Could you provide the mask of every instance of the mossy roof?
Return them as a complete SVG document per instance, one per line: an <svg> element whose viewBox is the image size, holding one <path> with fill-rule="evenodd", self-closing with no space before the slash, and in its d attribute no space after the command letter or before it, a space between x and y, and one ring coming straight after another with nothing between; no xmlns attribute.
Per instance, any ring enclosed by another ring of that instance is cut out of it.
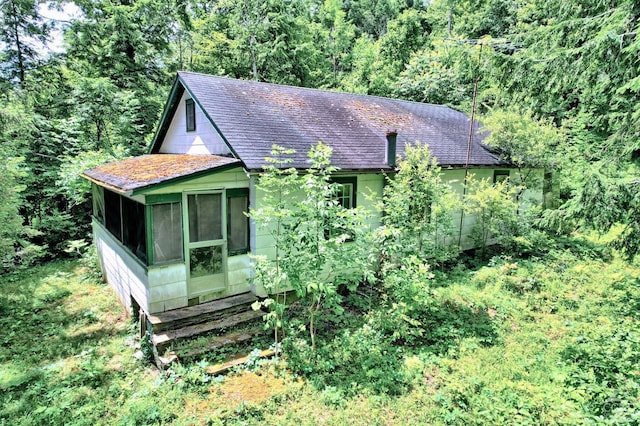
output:
<svg viewBox="0 0 640 426"><path fill-rule="evenodd" d="M232 158L213 155L165 154L149 154L105 164L91 170L86 171L82 174L90 180L102 186L108 187L118 192L128 193L158 184L188 177L194 177L200 174L209 172L213 170L225 167L241 166L240 160Z"/></svg>
<svg viewBox="0 0 640 426"><path fill-rule="evenodd" d="M302 169L308 167L307 151L320 140L333 148L332 163L345 170L373 170L388 169L385 159L387 132L397 132L397 154L402 157L406 144L417 143L427 144L441 166L463 166L467 163L472 166L489 166L504 165L497 155L482 143L487 134L474 122L472 144L467 156L471 119L464 113L445 106L381 97L313 89L234 79L190 72L179 72L163 118L150 152L159 152L179 96L186 90L218 131L236 157L242 160L248 170L261 169L274 144L296 150L290 166Z"/></svg>

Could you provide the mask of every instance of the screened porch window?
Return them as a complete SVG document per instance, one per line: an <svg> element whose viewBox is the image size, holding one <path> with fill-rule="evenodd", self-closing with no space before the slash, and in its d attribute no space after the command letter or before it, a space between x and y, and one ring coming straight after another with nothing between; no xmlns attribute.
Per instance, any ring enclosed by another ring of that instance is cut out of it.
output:
<svg viewBox="0 0 640 426"><path fill-rule="evenodd" d="M123 244L137 257L144 262L147 263L146 240L145 207L144 204L139 203L125 197L121 197L122 209L123 239L122 240Z"/></svg>
<svg viewBox="0 0 640 426"><path fill-rule="evenodd" d="M122 222L121 199L120 195L104 189L105 218L105 225L108 231L120 241L122 241Z"/></svg>
<svg viewBox="0 0 640 426"><path fill-rule="evenodd" d="M197 242L219 240L223 239L222 230L222 218L220 214L213 214L216 212L221 212L221 194L194 194L188 195L189 227L189 239L190 243Z"/></svg>
<svg viewBox="0 0 640 426"><path fill-rule="evenodd" d="M93 211L93 215L100 223L105 224L105 212L104 195L103 188L95 184L92 184L92 191Z"/></svg>
<svg viewBox="0 0 640 426"><path fill-rule="evenodd" d="M183 247L182 206L181 202L173 202L171 203L156 204L152 206L153 236L154 263L160 263L183 260L184 256Z"/></svg>
<svg viewBox="0 0 640 426"><path fill-rule="evenodd" d="M249 220L246 214L249 210L249 194L248 189L231 189L227 191L227 228L228 252L229 256L248 253L249 251Z"/></svg>
<svg viewBox="0 0 640 426"><path fill-rule="evenodd" d="M146 264L147 262L146 239L145 205L105 189L103 189L104 213L104 221L106 229L136 257Z"/></svg>

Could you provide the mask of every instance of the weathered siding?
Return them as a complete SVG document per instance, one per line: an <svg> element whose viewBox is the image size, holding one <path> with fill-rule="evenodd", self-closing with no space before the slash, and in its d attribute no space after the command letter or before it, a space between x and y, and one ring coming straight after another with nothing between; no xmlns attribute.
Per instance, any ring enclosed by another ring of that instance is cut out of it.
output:
<svg viewBox="0 0 640 426"><path fill-rule="evenodd" d="M156 313L187 306L188 302L187 286L186 267L184 263L178 263L174 264L161 266L149 266L148 271L149 297L149 313Z"/></svg>
<svg viewBox="0 0 640 426"><path fill-rule="evenodd" d="M356 191L356 207L364 209L367 213L367 223L372 230L380 225L380 214L376 211L375 206L376 198L371 199L371 194L379 199L382 195L384 176L381 174L370 173L372 174L348 175L339 175L339 177L357 177ZM252 234L251 247L252 253L271 259L275 259L275 249L272 234L275 224L273 224L269 227L257 227L252 221L251 228L251 236ZM250 194L251 198L252 208L261 208L261 192L254 189ZM262 288L252 288L253 291L260 296L266 296L266 291ZM292 197L303 197L302 189ZM256 176L252 176L252 180L258 179Z"/></svg>
<svg viewBox="0 0 640 426"><path fill-rule="evenodd" d="M383 174L364 174L358 176L357 185L357 207L364 208L368 215L367 223L370 229L372 230L380 226L380 215L376 208L375 203L379 201L382 196L385 178Z"/></svg>
<svg viewBox="0 0 640 426"><path fill-rule="evenodd" d="M159 309L166 310L187 306L189 298L186 267L184 263L173 265L169 268L181 268L180 274L175 271L170 275L176 279L165 283L160 275L163 269L154 266L149 268L149 283L158 289L150 291L150 303L155 312L159 312ZM145 192L145 195L171 194L187 192L245 188L249 188L249 177L241 167L228 170L193 179L186 180L176 184L155 189ZM249 255L241 255L227 256L227 262L225 266L227 275L226 286L223 291L213 291L197 296L200 303L249 291L248 277L250 277L252 268Z"/></svg>
<svg viewBox="0 0 640 426"><path fill-rule="evenodd" d="M458 210L451 213L453 224L453 239L452 243L457 244L460 240L460 249L465 250L473 248L473 243L471 239L471 234L475 219L473 215L463 214ZM451 186L451 187L461 198L463 195L465 173L464 169L451 169L447 170L442 170L441 176L443 181ZM478 179L493 179L494 169L470 169L468 174L472 174ZM462 216L462 226L460 226L460 220ZM460 232L462 235L460 238Z"/></svg>
<svg viewBox="0 0 640 426"><path fill-rule="evenodd" d="M94 236L101 268L106 279L114 289L120 301L131 314L131 298L135 299L142 310L148 313L155 313L177 308L187 305L186 290L186 269L184 264L145 267L125 248L98 222L93 220Z"/></svg>
<svg viewBox="0 0 640 426"><path fill-rule="evenodd" d="M123 246L97 221L93 219L93 225L94 241L96 246L101 267L106 280L110 283L119 299L126 308L129 313L131 313L131 300L133 297L143 310L148 311L149 303L149 294L147 288L147 275L145 267Z"/></svg>
<svg viewBox="0 0 640 426"><path fill-rule="evenodd" d="M94 220L94 233L100 261L106 278L114 288L120 300L129 310L132 296L145 312L155 313L187 306L189 299L187 264L183 263L145 267L105 230L101 224ZM250 188L250 208L261 208L261 194L255 188L256 175L249 176L241 167L232 169L192 179L184 180L173 185L158 187L136 197L141 203L146 195L173 194L197 191L222 190L237 188ZM199 303L252 290L262 297L267 294L262 288L250 289L249 280L253 273L252 260L248 254L226 257L226 288L199 295ZM357 206L368 212L367 222L371 230L379 226L381 217L375 205L382 195L385 177L381 174L372 173L357 175L357 191ZM256 226L253 220L250 224L250 247L252 253L272 259L276 256L273 241L268 228ZM441 177L462 197L464 173L463 169L444 169ZM473 248L471 233L475 220L473 215L463 215L461 249ZM469 170L476 178L493 180L494 168ZM461 213L453 210L451 217L455 234L452 238L452 243L457 244ZM539 191L527 191L522 198L534 203L540 203L542 199L542 186ZM517 171L511 169L511 176L515 181ZM297 196L303 196L301 190Z"/></svg>
<svg viewBox="0 0 640 426"><path fill-rule="evenodd" d="M188 180L182 181L174 185L164 186L156 189L152 189L145 191L144 195L170 194L195 191L201 191L216 190L236 188L249 188L249 178L246 172L240 167L232 169Z"/></svg>
<svg viewBox="0 0 640 426"><path fill-rule="evenodd" d="M161 153L190 154L210 154L225 155L231 152L220 135L211 124L197 104L195 104L196 130L188 132L186 130L186 121L185 100L190 98L189 94L185 91L178 105L176 113L174 114L169 128L166 134L159 151Z"/></svg>
<svg viewBox="0 0 640 426"><path fill-rule="evenodd" d="M528 189L521 195L520 199L521 209L525 209L529 206L534 205L541 205L543 196L542 191L542 181L544 170L534 170L535 178L539 183L539 188L534 190ZM465 173L464 169L444 169L441 174L443 181L449 184L462 199ZM462 222L460 244L462 250L474 248L474 244L472 238L472 231L477 219L474 215L464 214ZM476 168L474 169L469 169L469 176L473 175L476 179L480 180L487 179L492 183L495 170L508 170L504 168ZM452 212L452 218L454 226L454 242L457 244L460 228L460 223L461 211ZM518 170L514 169L508 169L510 172L509 179L516 184L519 182ZM488 243L496 243L493 239Z"/></svg>

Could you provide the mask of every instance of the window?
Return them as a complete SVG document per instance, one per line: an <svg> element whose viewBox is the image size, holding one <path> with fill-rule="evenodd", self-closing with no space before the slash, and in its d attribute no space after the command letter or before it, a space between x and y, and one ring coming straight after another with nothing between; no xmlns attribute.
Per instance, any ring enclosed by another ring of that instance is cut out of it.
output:
<svg viewBox="0 0 640 426"><path fill-rule="evenodd" d="M343 178L333 178L332 181L337 184L337 190L335 196L335 198L342 207L349 209L356 207L356 201L357 179L356 177L345 177Z"/></svg>
<svg viewBox="0 0 640 426"><path fill-rule="evenodd" d="M544 171L543 184L543 194L546 194L552 192L553 188L553 177L552 172L548 171Z"/></svg>
<svg viewBox="0 0 640 426"><path fill-rule="evenodd" d="M105 214L104 195L103 188L95 184L92 184L92 191L93 211L93 215L100 223L105 224Z"/></svg>
<svg viewBox="0 0 640 426"><path fill-rule="evenodd" d="M107 230L134 255L143 262L147 264L145 209L145 205L110 191L102 188L104 206L104 223Z"/></svg>
<svg viewBox="0 0 640 426"><path fill-rule="evenodd" d="M202 278L199 282L203 285L207 284L210 275L220 274L224 272L223 233L223 192L214 193L187 194L188 229L189 234L188 241L188 255L189 279Z"/></svg>
<svg viewBox="0 0 640 426"><path fill-rule="evenodd" d="M153 263L160 263L183 260L184 255L183 250L182 206L182 202L172 202L170 203L156 204L152 206L153 240Z"/></svg>
<svg viewBox="0 0 640 426"><path fill-rule="evenodd" d="M147 259L146 244L145 205L125 197L121 197L122 215L122 224L123 234L121 242L137 257L141 260L146 263Z"/></svg>
<svg viewBox="0 0 640 426"><path fill-rule="evenodd" d="M553 176L552 171L545 171L543 178L543 208L547 209L556 207L555 203L557 194L554 193Z"/></svg>
<svg viewBox="0 0 640 426"><path fill-rule="evenodd" d="M187 196L189 217L189 241L192 243L197 242L219 240L223 238L222 232L221 201L222 195L218 193L214 194L192 194Z"/></svg>
<svg viewBox="0 0 640 426"><path fill-rule="evenodd" d="M195 104L193 99L185 99L186 121L186 131L188 132L197 130L196 129Z"/></svg>
<svg viewBox="0 0 640 426"><path fill-rule="evenodd" d="M108 190L104 190L105 218L105 225L108 231L116 237L120 241L122 241L122 224L121 199L120 195Z"/></svg>
<svg viewBox="0 0 640 426"><path fill-rule="evenodd" d="M246 215L249 210L249 194L248 189L231 189L226 191L227 197L227 238L228 252L229 256L248 253L249 251L249 219Z"/></svg>
<svg viewBox="0 0 640 426"><path fill-rule="evenodd" d="M339 203L337 204L345 209L352 209L356 207L357 177L337 177L330 180L337 185L336 191L333 198ZM346 241L352 241L355 236L354 232L349 227L348 219L343 215L337 215L339 216L333 219L333 223L327 224L325 232L325 238L334 237L346 234Z"/></svg>
<svg viewBox="0 0 640 426"><path fill-rule="evenodd" d="M504 181L508 180L510 174L509 170L494 170L493 181L495 183L500 183Z"/></svg>

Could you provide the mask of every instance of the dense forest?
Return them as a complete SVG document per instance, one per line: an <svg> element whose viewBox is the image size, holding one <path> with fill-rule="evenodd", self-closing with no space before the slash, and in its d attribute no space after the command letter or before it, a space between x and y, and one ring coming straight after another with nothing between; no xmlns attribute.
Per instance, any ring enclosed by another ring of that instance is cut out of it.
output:
<svg viewBox="0 0 640 426"><path fill-rule="evenodd" d="M640 38L637 34L640 7L635 1L447 0L416 2L409 0L257 0L203 2L194 0L77 0L78 16L62 23L43 18L43 8L64 8L66 3L32 0L3 0L0 4L1 87L0 120L0 256L5 270L66 255L88 240L90 203L87 184L77 177L79 172L100 163L146 152L176 70L189 70L231 77L400 98L446 105L474 114L495 134L494 142L514 164L554 169L560 197L556 210L547 210L540 225L560 234L584 227L605 231L615 224L625 225L615 244L632 258L640 247L640 201L637 162L640 157ZM54 52L42 47L53 37L55 28L63 29L64 50Z"/></svg>

